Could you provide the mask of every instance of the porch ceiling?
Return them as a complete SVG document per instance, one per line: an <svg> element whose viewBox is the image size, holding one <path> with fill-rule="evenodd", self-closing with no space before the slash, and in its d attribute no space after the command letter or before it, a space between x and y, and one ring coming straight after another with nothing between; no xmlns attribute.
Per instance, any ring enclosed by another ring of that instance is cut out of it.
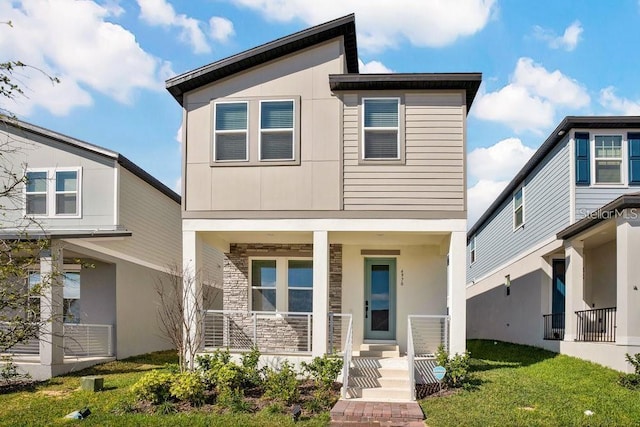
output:
<svg viewBox="0 0 640 427"><path fill-rule="evenodd" d="M616 239L616 222L611 220L601 224L601 225L589 230L589 232L583 235L580 240L583 240L585 249L597 247Z"/></svg>

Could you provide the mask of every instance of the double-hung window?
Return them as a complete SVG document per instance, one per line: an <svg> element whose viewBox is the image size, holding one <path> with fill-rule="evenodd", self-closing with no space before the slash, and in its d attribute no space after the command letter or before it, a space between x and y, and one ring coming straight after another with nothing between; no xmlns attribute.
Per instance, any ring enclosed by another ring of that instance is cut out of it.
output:
<svg viewBox="0 0 640 427"><path fill-rule="evenodd" d="M293 100L272 100L266 101L260 101L260 160L294 160L294 112L295 104Z"/></svg>
<svg viewBox="0 0 640 427"><path fill-rule="evenodd" d="M595 148L594 152L595 174L595 184L623 184L623 178L622 168L623 162L622 136L617 135L611 136L595 136Z"/></svg>
<svg viewBox="0 0 640 427"><path fill-rule="evenodd" d="M39 215L46 216L48 212L48 200L47 196L48 188L48 182L47 171L28 171L26 174L26 187L25 191L26 197L26 214L31 215Z"/></svg>
<svg viewBox="0 0 640 427"><path fill-rule="evenodd" d="M36 216L52 217L65 216L78 217L80 213L80 168L72 169L58 169L28 170L26 173L25 196L25 214Z"/></svg>
<svg viewBox="0 0 640 427"><path fill-rule="evenodd" d="M250 260L251 280L251 311L301 312L306 314L313 311L313 263L311 259L276 257L266 259L254 259Z"/></svg>
<svg viewBox="0 0 640 427"><path fill-rule="evenodd" d="M520 187L513 195L513 219L514 229L518 228L524 224L524 187Z"/></svg>
<svg viewBox="0 0 640 427"><path fill-rule="evenodd" d="M248 102L217 102L215 105L214 151L215 155L215 161L248 161Z"/></svg>
<svg viewBox="0 0 640 427"><path fill-rule="evenodd" d="M395 160L400 159L400 122L399 118L400 104L399 98L363 98L363 159L368 160L373 160L388 159Z"/></svg>

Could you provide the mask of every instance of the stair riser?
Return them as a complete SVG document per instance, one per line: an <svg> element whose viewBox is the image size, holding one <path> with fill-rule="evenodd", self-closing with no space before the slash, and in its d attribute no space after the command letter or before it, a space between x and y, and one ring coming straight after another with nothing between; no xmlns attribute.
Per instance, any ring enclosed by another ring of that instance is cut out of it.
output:
<svg viewBox="0 0 640 427"><path fill-rule="evenodd" d="M379 369L369 368L363 368L352 367L349 371L349 375L357 377L380 378L382 377L387 378L409 378L409 371L407 370L377 368Z"/></svg>
<svg viewBox="0 0 640 427"><path fill-rule="evenodd" d="M375 388L379 387L384 388L410 388L410 383L409 379L405 378L377 378L373 379L371 378L355 377L354 379L352 376L349 380L349 387Z"/></svg>
<svg viewBox="0 0 640 427"><path fill-rule="evenodd" d="M390 344L361 344L360 349L360 351L399 351L399 347L398 345Z"/></svg>
<svg viewBox="0 0 640 427"><path fill-rule="evenodd" d="M384 358L399 357L399 351L394 350L384 351L373 350L369 350L363 351L362 349L359 353L360 358L361 357L365 357Z"/></svg>

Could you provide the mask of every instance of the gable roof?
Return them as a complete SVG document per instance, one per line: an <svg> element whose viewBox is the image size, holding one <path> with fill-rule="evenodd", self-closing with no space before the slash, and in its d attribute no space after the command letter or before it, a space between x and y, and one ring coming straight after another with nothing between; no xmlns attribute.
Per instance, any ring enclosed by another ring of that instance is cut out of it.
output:
<svg viewBox="0 0 640 427"><path fill-rule="evenodd" d="M184 93L253 67L338 37L343 35L347 68L348 73L358 73L358 57L354 13L275 40L174 77L166 81L166 88L182 106Z"/></svg>
<svg viewBox="0 0 640 427"><path fill-rule="evenodd" d="M60 143L74 147L115 161L123 167L180 205L181 201L181 196L174 192L161 182L137 165L124 156L114 151L71 137L39 126L15 119L0 121L0 129L3 128L11 127L17 130L21 130L50 139L54 140Z"/></svg>
<svg viewBox="0 0 640 427"><path fill-rule="evenodd" d="M442 90L466 90L466 103L468 112L479 88L482 78L482 73L392 73L390 74L349 74L329 75L329 83L332 91L353 90L409 90L413 89Z"/></svg>
<svg viewBox="0 0 640 427"><path fill-rule="evenodd" d="M640 127L640 116L567 116L563 120L551 133L544 142L485 212L468 231L467 236L468 241L491 217L495 213L505 200L509 199L513 193L524 181L527 177L568 133L572 128L589 129L593 129L610 128L615 129L636 128Z"/></svg>
<svg viewBox="0 0 640 427"><path fill-rule="evenodd" d="M628 208L640 208L640 192L635 192L637 193L626 194L617 198L586 217L560 231L557 235L558 239L566 240L583 232L605 220L610 218L614 218L616 213Z"/></svg>

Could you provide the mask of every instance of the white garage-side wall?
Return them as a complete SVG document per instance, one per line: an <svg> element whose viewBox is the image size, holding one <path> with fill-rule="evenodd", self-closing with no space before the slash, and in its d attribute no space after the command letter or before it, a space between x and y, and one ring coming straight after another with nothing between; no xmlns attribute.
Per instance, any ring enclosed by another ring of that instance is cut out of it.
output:
<svg viewBox="0 0 640 427"><path fill-rule="evenodd" d="M364 340L364 297L365 291L364 282L365 267L364 260L375 256L362 255L360 251L364 249L389 250L400 250L400 255L390 256L386 255L380 257L397 259L396 270L397 274L396 281L396 339L402 353L406 352L407 346L407 314L421 314L446 315L447 287L447 256L441 254L438 246L413 246L374 247L344 244L343 248L342 281L342 312L353 314L353 342L355 350Z"/></svg>

